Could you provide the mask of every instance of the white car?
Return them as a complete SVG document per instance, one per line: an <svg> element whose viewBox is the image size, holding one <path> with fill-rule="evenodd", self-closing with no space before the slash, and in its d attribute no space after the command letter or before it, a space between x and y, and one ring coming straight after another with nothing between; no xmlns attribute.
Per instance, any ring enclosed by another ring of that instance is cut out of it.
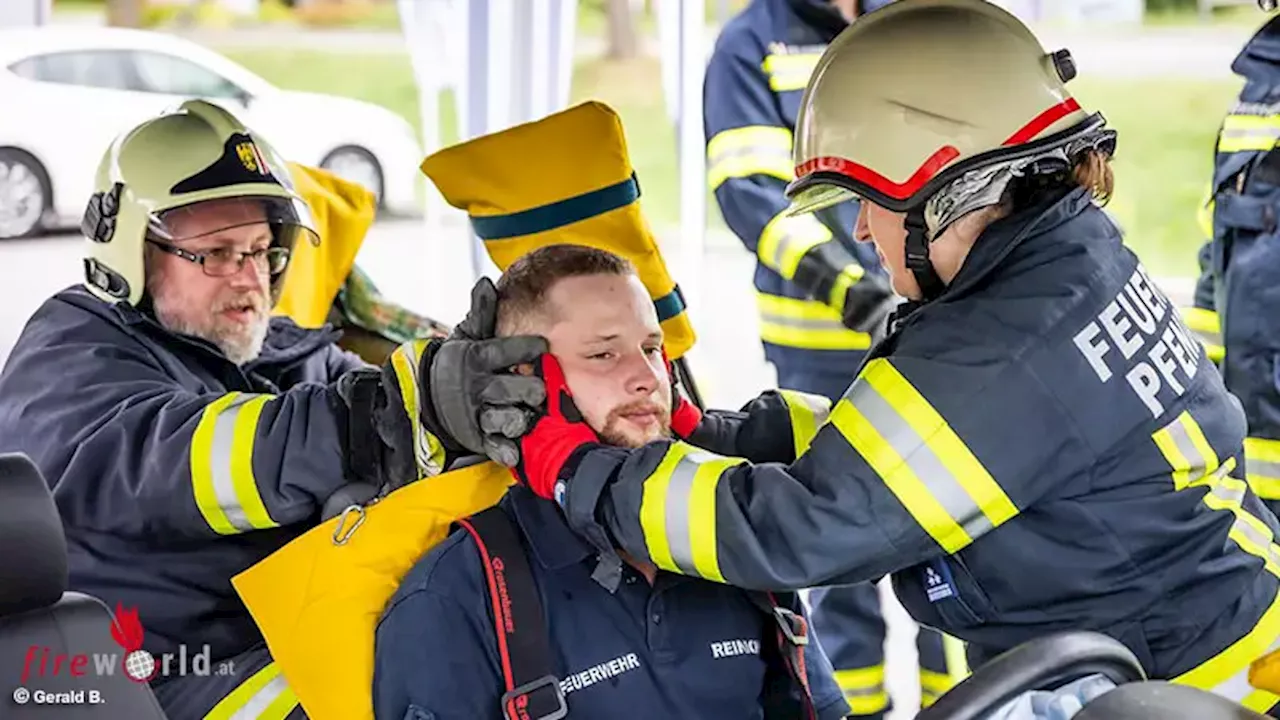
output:
<svg viewBox="0 0 1280 720"><path fill-rule="evenodd" d="M281 89L221 55L191 41L163 33L115 28L46 26L37 28L0 29L0 239L21 237L79 222L91 193L97 165L113 137L137 123L189 98L205 98L224 105L268 139L287 160L328 169L367 187L380 198L380 209L403 216L420 214L417 189L422 148L411 126L400 116L380 106L347 98Z"/></svg>

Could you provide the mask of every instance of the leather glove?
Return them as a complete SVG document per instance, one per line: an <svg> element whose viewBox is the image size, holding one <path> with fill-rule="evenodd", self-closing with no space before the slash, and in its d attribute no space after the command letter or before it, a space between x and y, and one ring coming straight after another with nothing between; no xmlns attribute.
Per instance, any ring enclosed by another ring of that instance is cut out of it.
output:
<svg viewBox="0 0 1280 720"><path fill-rule="evenodd" d="M446 339L431 342L423 355L418 375L422 398L430 399L421 408L425 425L453 454L468 451L481 454L510 468L519 462L520 449L516 440L530 430L546 397L542 380L512 372L515 366L534 363L549 349L546 340L538 336L515 336L496 338L497 290L488 278L481 278L473 288L471 306L466 317Z"/></svg>
<svg viewBox="0 0 1280 720"><path fill-rule="evenodd" d="M849 286L839 308L841 312L843 325L852 330L871 334L873 344L878 343L886 334L889 319L897 305L898 300L887 280L879 276L866 274Z"/></svg>
<svg viewBox="0 0 1280 720"><path fill-rule="evenodd" d="M546 411L537 421L530 432L519 440L520 458L512 471L517 480L531 489L536 495L548 499L554 499L557 483L566 464L574 453L586 447L602 444L596 433L588 426L576 405L566 384L562 368L554 357L548 353L541 356L536 371L546 388Z"/></svg>

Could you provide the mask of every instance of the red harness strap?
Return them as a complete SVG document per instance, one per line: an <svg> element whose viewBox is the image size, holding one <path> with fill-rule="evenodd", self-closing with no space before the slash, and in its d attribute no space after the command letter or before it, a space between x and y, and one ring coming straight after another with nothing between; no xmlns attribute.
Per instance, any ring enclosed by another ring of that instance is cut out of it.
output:
<svg viewBox="0 0 1280 720"><path fill-rule="evenodd" d="M492 608L498 647L506 691L501 700L504 718L508 720L557 720L568 715L567 703L554 672L540 597L517 530L511 519L501 507L495 506L458 522L475 539L484 567Z"/></svg>

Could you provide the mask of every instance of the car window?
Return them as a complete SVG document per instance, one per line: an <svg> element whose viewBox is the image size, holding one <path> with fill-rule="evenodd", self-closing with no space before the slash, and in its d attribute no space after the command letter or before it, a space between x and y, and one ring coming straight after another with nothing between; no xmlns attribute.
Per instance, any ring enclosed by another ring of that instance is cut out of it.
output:
<svg viewBox="0 0 1280 720"><path fill-rule="evenodd" d="M119 90L130 89L128 60L127 52L104 50L100 51L76 51L52 53L28 58L11 66L10 70L21 77L36 81Z"/></svg>
<svg viewBox="0 0 1280 720"><path fill-rule="evenodd" d="M166 54L140 51L133 53L134 67L141 85L137 89L147 92L209 98L232 98L241 94L240 88L218 74L189 60Z"/></svg>

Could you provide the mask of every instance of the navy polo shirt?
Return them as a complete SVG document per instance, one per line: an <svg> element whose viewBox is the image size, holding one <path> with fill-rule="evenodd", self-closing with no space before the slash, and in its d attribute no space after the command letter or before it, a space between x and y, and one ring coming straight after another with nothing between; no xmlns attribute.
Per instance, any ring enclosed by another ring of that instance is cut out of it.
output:
<svg viewBox="0 0 1280 720"><path fill-rule="evenodd" d="M556 506L517 486L501 501L525 537L533 573L542 598L556 669L572 718L718 718L748 720L763 717L760 699L766 667L760 653L764 642L776 643L774 626L740 589L660 571L652 586L628 565L614 594L591 578L595 557L589 546L570 530ZM406 576L378 625L373 695L376 720L472 720L501 718L500 699L504 689L483 567L473 538L459 530L431 551ZM848 711L828 661L815 641L809 643L805 658L812 692L821 720L842 718Z"/></svg>

